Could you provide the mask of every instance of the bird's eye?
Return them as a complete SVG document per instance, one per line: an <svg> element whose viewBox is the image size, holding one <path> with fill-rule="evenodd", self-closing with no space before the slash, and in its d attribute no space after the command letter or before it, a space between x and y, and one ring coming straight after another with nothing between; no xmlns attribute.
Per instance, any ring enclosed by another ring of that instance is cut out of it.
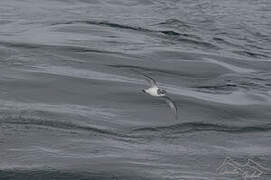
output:
<svg viewBox="0 0 271 180"><path fill-rule="evenodd" d="M166 94L166 91L161 89L158 89L157 92L159 94Z"/></svg>

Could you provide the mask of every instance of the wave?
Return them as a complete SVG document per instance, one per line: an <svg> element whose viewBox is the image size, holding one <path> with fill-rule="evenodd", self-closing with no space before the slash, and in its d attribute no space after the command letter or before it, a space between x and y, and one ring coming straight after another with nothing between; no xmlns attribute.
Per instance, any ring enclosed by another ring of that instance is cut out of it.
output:
<svg viewBox="0 0 271 180"><path fill-rule="evenodd" d="M209 42L202 41L196 40L185 38L178 38L178 42L179 41L186 43L192 44L203 47L215 50L220 50L221 48Z"/></svg>
<svg viewBox="0 0 271 180"><path fill-rule="evenodd" d="M162 136L170 138L176 136L189 133L210 132L216 132L233 134L256 133L267 132L271 131L271 123L264 124L251 126L232 126L221 124L217 124L198 122L191 122L181 123L173 125L168 126L146 127L136 128L119 131L118 130L97 128L89 125L83 125L77 124L67 121L56 121L52 120L33 117L26 118L26 117L8 117L0 119L0 124L19 125L25 126L28 128L35 128L35 127L48 129L63 130L67 132L74 133L89 133L89 135L101 136L111 138L117 138L118 140L130 142L134 143L138 143L148 137L153 135L157 136Z"/></svg>
<svg viewBox="0 0 271 180"><path fill-rule="evenodd" d="M14 42L10 42L0 41L0 45L7 47L15 48L30 49L36 49L51 50L55 51L60 50L71 52L85 53L90 52L94 53L98 53L105 54L103 53L110 54L114 54L123 55L123 53L116 52L103 50L93 49L87 47L79 46L61 45L51 45L32 43Z"/></svg>
<svg viewBox="0 0 271 180"><path fill-rule="evenodd" d="M71 21L67 21L50 23L49 26L50 26L72 25L77 24L94 25L114 28L117 29L129 30L134 31L148 35L169 40L174 42L172 43L183 43L197 46L198 47L216 50L218 50L221 48L210 42L205 41L201 38L193 34L181 32L175 29L171 28L157 28L153 29L137 26L117 23L105 21L91 20L73 20ZM79 47L79 48L67 46L60 46L66 50L74 52L93 52L106 53L106 51L102 51L90 49L85 47ZM17 43L5 43L6 45L14 47L25 48L36 48L45 47L45 45L42 45L30 44L15 42ZM4 44L2 43L0 42L0 44Z"/></svg>
<svg viewBox="0 0 271 180"><path fill-rule="evenodd" d="M157 134L163 135L172 136L180 134L192 133L203 132L208 132L210 131L228 133L238 133L236 134L245 133L255 133L271 131L271 123L267 124L251 126L231 126L220 124L215 124L199 122L193 122L181 123L173 125L168 126L148 127L135 128L126 132L119 132L112 130L104 129L90 126L86 125L81 125L69 122L61 121L57 121L39 118L29 117L31 118L19 117L15 118L10 116L9 118L5 118L0 120L0 124L25 125L29 127L40 127L57 129L66 130L73 132L87 132L97 134L103 136L115 137L124 138L129 138L130 140L139 138L143 138L147 135Z"/></svg>
<svg viewBox="0 0 271 180"><path fill-rule="evenodd" d="M79 24L96 25L106 26L109 27L121 29L125 29L138 31L145 32L151 32L153 31L145 28L133 26L120 24L116 23L114 23L106 21L102 21L88 20L72 20L74 21L58 22L57 22L50 24L51 26L62 25Z"/></svg>
<svg viewBox="0 0 271 180"><path fill-rule="evenodd" d="M233 51L233 53L235 53L239 55L243 55L248 57L257 58L270 58L270 56L264 54L252 52L251 51L247 51L243 50L244 51Z"/></svg>
<svg viewBox="0 0 271 180"><path fill-rule="evenodd" d="M138 70L144 72L163 73L161 74L164 74L171 75L184 77L192 79L195 78L199 78L199 76L197 74L182 72L175 70L167 70L160 68L149 68L141 66L133 65L124 65L118 64L116 65L108 65L106 66L117 68L121 68L129 70Z"/></svg>
<svg viewBox="0 0 271 180"><path fill-rule="evenodd" d="M222 44L235 48L244 48L244 46L240 45L234 43L229 41L230 40L226 40L226 38L218 37L213 37L213 40L218 43L221 44Z"/></svg>
<svg viewBox="0 0 271 180"><path fill-rule="evenodd" d="M166 30L162 31L159 31L164 34L173 36L177 36L181 35L181 34L172 30Z"/></svg>
<svg viewBox="0 0 271 180"><path fill-rule="evenodd" d="M21 43L17 42L19 43L15 42L17 43L13 42L15 43L11 42L5 42L1 41L0 44L2 46L14 48L20 48L29 49L33 49L40 48L40 45L27 43Z"/></svg>
<svg viewBox="0 0 271 180"><path fill-rule="evenodd" d="M218 47L210 43L197 40L189 39L187 38L193 38L200 39L200 38L192 34L184 33L179 32L175 30L169 29L164 30L158 29L159 30L150 29L138 26L127 25L123 24L109 22L107 21L87 20L72 20L74 21L58 22L57 22L50 24L51 26L64 25L82 24L91 25L105 26L108 27L120 29L131 30L140 32L158 34L162 34L168 36L173 36L174 38L179 37L181 37L176 39L176 40L186 42L193 43L201 45L205 45L205 46L218 49Z"/></svg>
<svg viewBox="0 0 271 180"><path fill-rule="evenodd" d="M238 89L238 85L237 84L233 84L227 83L226 84L210 85L203 85L195 86L191 87L198 91L202 92L211 93L230 93Z"/></svg>
<svg viewBox="0 0 271 180"><path fill-rule="evenodd" d="M104 26L109 27L120 29L133 30L133 31L146 32L160 33L168 35L172 35L177 36L175 35L180 35L182 34L172 30L153 30L137 26L126 25L122 24L114 23L106 21L102 21L88 20L73 20L75 21L60 22L56 23L52 23L51 26L60 25L66 25L79 24L96 25Z"/></svg>
<svg viewBox="0 0 271 180"><path fill-rule="evenodd" d="M184 74L180 73L177 71L171 71L155 68L149 68L140 66L132 65L108 65L106 66L117 68L121 68L131 70L139 70L145 72L147 71L152 72L163 73L167 74L176 75L184 76Z"/></svg>
<svg viewBox="0 0 271 180"><path fill-rule="evenodd" d="M52 168L46 169L14 169L0 170L0 178L3 179L22 180L20 179L35 180L37 179L42 180L54 179L61 180L75 180L73 179L87 180L91 179L92 180L107 180L128 179L132 179L130 180L138 179L147 180L145 179L150 179L129 171L129 173L128 173L124 171L120 172L115 170L109 168L106 170L99 169L99 168L94 166L92 170L84 171L77 171L73 170L71 171L66 170L50 169Z"/></svg>
<svg viewBox="0 0 271 180"><path fill-rule="evenodd" d="M26 70L24 71L38 73L43 73L61 76L63 76L75 78L90 79L95 80L106 81L121 82L128 83L132 83L136 82L139 84L143 84L144 81L142 80L138 80L133 78L125 77L127 76L116 75L108 73L105 73L97 71L82 69L74 68L67 66L31 66L35 68L35 69L30 70Z"/></svg>
<svg viewBox="0 0 271 180"><path fill-rule="evenodd" d="M171 19L168 19L162 22L158 23L158 25L168 26L179 27L191 28L192 27L190 23L189 25L187 22L182 21L178 19L173 18L169 18Z"/></svg>
<svg viewBox="0 0 271 180"><path fill-rule="evenodd" d="M225 84L221 85L215 85L211 86L213 85L208 85L196 86L193 88L206 89L218 90L222 89L223 90L234 87L239 87L235 84Z"/></svg>
<svg viewBox="0 0 271 180"><path fill-rule="evenodd" d="M4 124L23 125L31 126L36 127L34 126L42 127L58 129L74 131L83 131L95 133L102 135L119 136L123 136L122 134L109 130L85 125L81 125L69 122L61 121L57 121L39 118L31 117L28 118L24 117L5 117L0 120L0 124Z"/></svg>
<svg viewBox="0 0 271 180"><path fill-rule="evenodd" d="M207 131L211 131L229 133L250 133L263 132L270 131L271 129L271 123L269 124L250 126L239 127L237 126L231 126L216 124L207 123L199 122L189 122L185 123L182 123L174 125L167 126L153 127L149 127L137 128L133 130L133 133L146 133L150 132L153 133L168 134L172 135L197 132Z"/></svg>

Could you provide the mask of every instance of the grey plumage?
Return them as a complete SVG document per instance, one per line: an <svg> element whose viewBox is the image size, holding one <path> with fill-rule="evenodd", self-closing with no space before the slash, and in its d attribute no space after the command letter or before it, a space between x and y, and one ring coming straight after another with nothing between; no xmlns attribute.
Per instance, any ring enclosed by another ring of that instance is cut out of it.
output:
<svg viewBox="0 0 271 180"><path fill-rule="evenodd" d="M151 87L157 87L157 84L155 80L149 76L143 73L141 73L144 77L145 75L145 80L149 83Z"/></svg>
<svg viewBox="0 0 271 180"><path fill-rule="evenodd" d="M162 98L166 101L170 108L170 109L174 114L175 119L177 119L177 106L173 100L167 96L163 96Z"/></svg>

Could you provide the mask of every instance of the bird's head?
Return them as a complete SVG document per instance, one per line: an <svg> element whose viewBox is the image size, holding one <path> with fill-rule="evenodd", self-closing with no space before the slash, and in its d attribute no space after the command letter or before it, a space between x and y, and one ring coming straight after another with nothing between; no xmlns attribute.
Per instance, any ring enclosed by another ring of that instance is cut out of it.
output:
<svg viewBox="0 0 271 180"><path fill-rule="evenodd" d="M162 96L166 95L167 91L162 89L158 89L157 92L157 94Z"/></svg>

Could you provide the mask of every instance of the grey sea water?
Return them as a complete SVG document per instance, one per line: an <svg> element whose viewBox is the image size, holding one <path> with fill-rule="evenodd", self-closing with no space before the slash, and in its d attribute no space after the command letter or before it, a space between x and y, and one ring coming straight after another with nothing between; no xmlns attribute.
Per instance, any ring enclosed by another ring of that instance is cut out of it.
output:
<svg viewBox="0 0 271 180"><path fill-rule="evenodd" d="M130 179L145 180L213 180L242 179L241 174L228 175L216 171L227 156L243 165L249 159L266 168L258 179L270 180L271 176L267 169L271 167L271 4L271 0L73 0L0 0L0 180L76 180L99 179L126 180ZM143 72L157 80L159 85L168 91L169 95L178 106L178 120L174 119L167 105L163 100L144 94L141 90L148 87L142 75L135 72Z"/></svg>

